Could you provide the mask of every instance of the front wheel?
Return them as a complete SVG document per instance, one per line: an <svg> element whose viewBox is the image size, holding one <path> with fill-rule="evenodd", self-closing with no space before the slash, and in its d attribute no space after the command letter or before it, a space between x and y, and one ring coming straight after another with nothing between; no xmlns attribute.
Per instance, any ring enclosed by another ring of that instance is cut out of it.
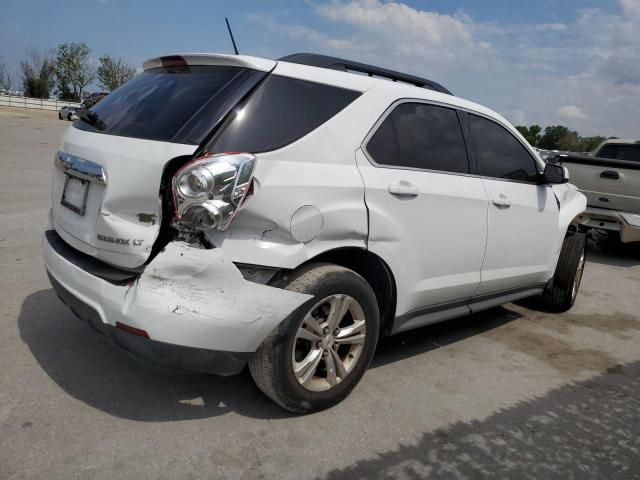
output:
<svg viewBox="0 0 640 480"><path fill-rule="evenodd" d="M255 382L262 392L285 409L298 413L308 413L328 408L342 401L351 391L363 376L373 356L377 342L379 329L379 315L376 297L368 282L351 270L333 264L314 264L302 268L292 274L284 289L313 295L313 298L294 311L267 337L249 362L250 372Z"/></svg>
<svg viewBox="0 0 640 480"><path fill-rule="evenodd" d="M558 261L555 273L551 284L545 291L542 296L542 303L545 308L551 311L558 312L563 312L568 310L574 305L581 282L584 270L586 238L584 233L580 232L575 232L565 238Z"/></svg>

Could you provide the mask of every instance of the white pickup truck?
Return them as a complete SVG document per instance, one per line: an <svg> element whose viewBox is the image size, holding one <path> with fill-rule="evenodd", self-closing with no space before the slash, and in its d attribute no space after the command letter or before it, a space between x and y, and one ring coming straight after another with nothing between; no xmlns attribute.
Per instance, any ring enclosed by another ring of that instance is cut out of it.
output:
<svg viewBox="0 0 640 480"><path fill-rule="evenodd" d="M617 232L624 243L640 241L640 140L616 139L609 139L600 144L591 155L563 154L556 157L556 161L569 169L571 183L575 184L587 198L588 206L585 212L578 217L577 221L586 227L605 230L611 232Z"/></svg>

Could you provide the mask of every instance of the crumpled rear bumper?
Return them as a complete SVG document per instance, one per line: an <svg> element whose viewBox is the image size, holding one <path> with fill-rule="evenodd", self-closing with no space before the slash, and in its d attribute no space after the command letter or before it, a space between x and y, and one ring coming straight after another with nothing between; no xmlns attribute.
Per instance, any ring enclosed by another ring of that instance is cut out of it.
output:
<svg viewBox="0 0 640 480"><path fill-rule="evenodd" d="M246 281L232 262L226 259L221 249L208 250L195 248L181 242L172 242L139 274L125 284L111 282L90 273L68 259L52 246L45 232L44 243L45 264L55 289L64 302L80 317L88 321L97 329L107 334L108 338L136 358L182 369L224 374L237 373L270 332L295 309L308 300L310 296ZM116 327L118 323L147 332L149 339Z"/></svg>

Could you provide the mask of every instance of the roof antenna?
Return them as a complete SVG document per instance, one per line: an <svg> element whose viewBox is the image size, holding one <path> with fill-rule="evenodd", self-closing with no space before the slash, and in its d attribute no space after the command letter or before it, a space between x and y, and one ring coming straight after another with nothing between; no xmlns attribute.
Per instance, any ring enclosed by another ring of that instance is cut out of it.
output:
<svg viewBox="0 0 640 480"><path fill-rule="evenodd" d="M239 54L235 41L229 22L227 18L225 16L225 20L228 30L233 46L235 54L238 55L240 55Z"/></svg>

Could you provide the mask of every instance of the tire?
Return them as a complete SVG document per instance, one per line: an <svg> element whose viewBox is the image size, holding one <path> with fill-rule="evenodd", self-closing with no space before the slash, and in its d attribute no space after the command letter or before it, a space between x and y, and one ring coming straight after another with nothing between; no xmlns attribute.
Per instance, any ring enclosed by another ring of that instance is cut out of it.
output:
<svg viewBox="0 0 640 480"><path fill-rule="evenodd" d="M564 312L570 309L574 305L580 285L584 269L586 237L584 233L580 232L576 232L566 237L561 250L553 280L542 295L541 300L543 307L554 312Z"/></svg>
<svg viewBox="0 0 640 480"><path fill-rule="evenodd" d="M63 120L62 114L60 113L58 114L59 120Z"/></svg>
<svg viewBox="0 0 640 480"><path fill-rule="evenodd" d="M304 267L294 272L287 281L285 289L295 292L310 294L315 296L290 314L265 340L249 361L250 372L257 386L264 394L286 410L297 413L309 413L326 409L345 399L363 376L371 361L377 344L380 323L378 305L375 294L367 281L355 272L337 265L316 263ZM329 320L339 317L337 330L329 331ZM334 308L338 311L348 308L345 315L330 315ZM311 364L316 368L304 370L300 365ZM304 338L310 333L315 339ZM342 373L338 363L342 358ZM355 319L362 314L363 320ZM294 373L294 367L300 370Z"/></svg>
<svg viewBox="0 0 640 480"><path fill-rule="evenodd" d="M68 121L72 121L72 115L70 112L67 117L67 119Z"/></svg>

